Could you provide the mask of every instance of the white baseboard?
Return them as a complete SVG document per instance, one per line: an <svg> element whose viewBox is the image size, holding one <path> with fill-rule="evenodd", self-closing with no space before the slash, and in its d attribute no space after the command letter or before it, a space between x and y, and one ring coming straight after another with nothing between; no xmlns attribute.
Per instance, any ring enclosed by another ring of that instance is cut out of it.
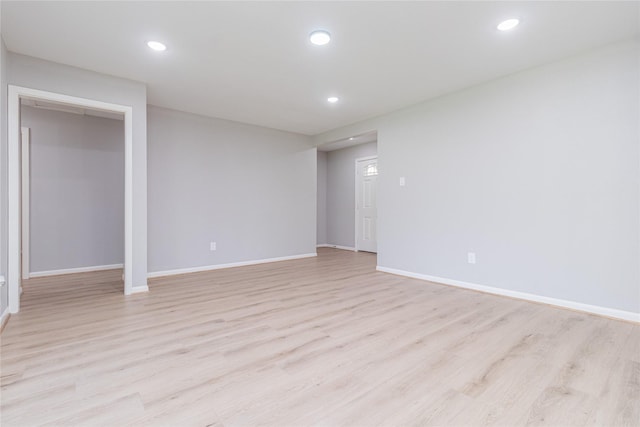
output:
<svg viewBox="0 0 640 427"><path fill-rule="evenodd" d="M304 254L289 256L256 260L246 261L231 263L196 267L153 272L147 274L147 278L153 278L173 275L177 275L221 269L245 266L282 261L292 260L317 256L317 253L307 253L309 254Z"/></svg>
<svg viewBox="0 0 640 427"><path fill-rule="evenodd" d="M318 248L323 247L339 249L344 250L352 251L356 251L357 250L353 247L343 246L339 245L327 244L320 244L316 246Z"/></svg>
<svg viewBox="0 0 640 427"><path fill-rule="evenodd" d="M99 271L108 270L119 269L123 268L123 264L114 264L110 265L93 266L66 269L54 270L35 272L31 272L28 277L32 278L50 276L68 274Z"/></svg>
<svg viewBox="0 0 640 427"><path fill-rule="evenodd" d="M10 317L10 313L8 308L8 306L0 316L0 332L3 330Z"/></svg>
<svg viewBox="0 0 640 427"><path fill-rule="evenodd" d="M134 294L147 292L149 291L149 287L146 285L142 286L136 286L132 288L129 294L130 295Z"/></svg>
<svg viewBox="0 0 640 427"><path fill-rule="evenodd" d="M541 303L602 316L634 322L640 323L640 313L637 313L604 307L591 305L572 301L537 295L523 292L504 289L444 278L426 275L385 267L377 266L376 270L397 275L409 277L452 286L498 295L519 299Z"/></svg>

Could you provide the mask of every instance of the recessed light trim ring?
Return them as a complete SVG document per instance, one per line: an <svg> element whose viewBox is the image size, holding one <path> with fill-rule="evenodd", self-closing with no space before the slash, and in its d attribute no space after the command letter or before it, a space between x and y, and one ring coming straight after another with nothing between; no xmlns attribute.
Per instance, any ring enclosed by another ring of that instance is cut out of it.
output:
<svg viewBox="0 0 640 427"><path fill-rule="evenodd" d="M322 46L320 45L325 45L329 43L331 39L331 36L329 32L325 30L317 30L310 33L309 38L310 42L315 45Z"/></svg>
<svg viewBox="0 0 640 427"><path fill-rule="evenodd" d="M508 31L514 28L519 25L520 21L518 18L510 18L499 23L496 28L500 31Z"/></svg>
<svg viewBox="0 0 640 427"><path fill-rule="evenodd" d="M151 49L155 51L161 52L166 50L167 49L166 45L160 42L151 40L147 42L147 46Z"/></svg>

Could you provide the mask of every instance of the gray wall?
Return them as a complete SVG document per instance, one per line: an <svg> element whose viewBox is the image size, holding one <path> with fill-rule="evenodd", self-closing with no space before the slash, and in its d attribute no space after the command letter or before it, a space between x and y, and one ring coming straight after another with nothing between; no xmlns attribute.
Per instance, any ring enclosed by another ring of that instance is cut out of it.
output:
<svg viewBox="0 0 640 427"><path fill-rule="evenodd" d="M355 159L365 157L377 155L377 142L371 142L333 151L327 152L327 243L351 248L355 247Z"/></svg>
<svg viewBox="0 0 640 427"><path fill-rule="evenodd" d="M7 201L7 133L7 60L8 54L4 42L0 36L0 275L6 278L7 272L7 230L8 232ZM7 283L0 288L0 314L3 314L8 305Z"/></svg>
<svg viewBox="0 0 640 427"><path fill-rule="evenodd" d="M327 152L317 151L317 212L316 241L318 245L325 244L327 243Z"/></svg>
<svg viewBox="0 0 640 427"><path fill-rule="evenodd" d="M30 271L34 272L116 264L123 264L124 256L124 121L21 106L21 125L30 129Z"/></svg>
<svg viewBox="0 0 640 427"><path fill-rule="evenodd" d="M132 256L133 260L133 287L146 286L147 282L147 149L146 86L142 83L118 78L26 56L10 53L8 61L8 80L9 84L123 105L127 105L133 107L133 195L133 218L132 222L133 240ZM1 237L6 240L6 234Z"/></svg>
<svg viewBox="0 0 640 427"><path fill-rule="evenodd" d="M640 242L639 63L640 47L637 41L628 41L509 76L384 116L323 134L314 139L319 144L377 128L380 169L378 206L379 266L633 312L640 312ZM477 265L470 265L465 261L468 251L477 252ZM398 177L406 176L406 187L399 188Z"/></svg>
<svg viewBox="0 0 640 427"><path fill-rule="evenodd" d="M306 136L149 106L148 112L149 152L149 271L153 272L314 253L316 241L316 150ZM217 242L217 251L209 251L210 241Z"/></svg>

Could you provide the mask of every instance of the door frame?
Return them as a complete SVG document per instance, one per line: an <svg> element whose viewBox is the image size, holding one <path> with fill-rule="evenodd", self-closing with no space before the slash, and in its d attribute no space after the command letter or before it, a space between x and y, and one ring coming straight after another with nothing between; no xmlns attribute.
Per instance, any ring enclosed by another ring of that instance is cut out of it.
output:
<svg viewBox="0 0 640 427"><path fill-rule="evenodd" d="M21 180L20 149L21 132L20 113L20 99L23 98L62 103L87 108L124 114L124 134L125 144L124 155L125 159L124 178L125 183L124 217L124 294L129 295L133 293L133 234L132 226L133 216L133 131L132 120L133 108L129 106L104 102L96 100L12 85L8 85L8 149L7 160L8 204L7 208L8 218L8 254L7 279L8 291L8 308L10 313L16 313L20 310L21 260L21 243L20 239L21 227L20 184Z"/></svg>
<svg viewBox="0 0 640 427"><path fill-rule="evenodd" d="M355 219L354 242L355 253L359 251L358 246L359 215L358 214L358 183L359 185L358 176L358 163L362 161L366 161L375 159L379 159L377 154L373 156L368 156L357 158L355 159L354 178L355 183L354 188L355 191L354 196L355 203L354 207L355 211ZM377 221L376 219L376 241L377 239ZM377 199L377 193L376 195L376 201ZM377 204L376 209L377 211Z"/></svg>
<svg viewBox="0 0 640 427"><path fill-rule="evenodd" d="M30 239L29 235L30 231L30 128L26 127L21 127L21 219L21 276L23 280L30 279Z"/></svg>

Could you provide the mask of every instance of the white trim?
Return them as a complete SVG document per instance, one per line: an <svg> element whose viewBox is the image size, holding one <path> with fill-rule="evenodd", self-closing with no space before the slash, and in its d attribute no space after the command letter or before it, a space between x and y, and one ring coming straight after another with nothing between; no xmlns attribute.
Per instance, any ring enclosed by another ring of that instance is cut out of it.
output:
<svg viewBox="0 0 640 427"><path fill-rule="evenodd" d="M111 265L91 266L66 269L52 270L36 272L31 272L30 275L31 278L51 276L58 275L79 273L101 271L119 269L123 269L123 264L113 264Z"/></svg>
<svg viewBox="0 0 640 427"><path fill-rule="evenodd" d="M6 323L8 320L10 316L10 312L8 307L6 307L2 314L0 316L0 331L2 331L6 325Z"/></svg>
<svg viewBox="0 0 640 427"><path fill-rule="evenodd" d="M192 273L229 268L253 265L267 263L291 260L313 257L317 256L316 252L304 254L281 257L264 259L222 264L213 265L171 270L152 272L147 273L147 278L153 278L166 276Z"/></svg>
<svg viewBox="0 0 640 427"><path fill-rule="evenodd" d="M148 292L149 290L148 285L143 285L145 286L137 286L132 288L130 293L129 295L140 293Z"/></svg>
<svg viewBox="0 0 640 427"><path fill-rule="evenodd" d="M376 155L357 158L355 159L354 176L355 185L354 190L354 198L355 196L354 205L355 212L354 231L354 251L359 252L358 245L359 216L358 214L358 194L359 190L358 169L358 163L362 161L366 161L375 159L379 159L377 153ZM377 228L376 230L376 252L377 250ZM376 207L376 217L377 215L377 205ZM376 219L376 229L377 227L377 217ZM377 185L376 190L377 192ZM376 199L377 201L377 194Z"/></svg>
<svg viewBox="0 0 640 427"><path fill-rule="evenodd" d="M514 291L450 279L432 276L400 270L385 267L377 266L376 270L382 272L424 280L441 284L493 294L503 296L546 304L550 305L579 311L617 319L640 323L640 313L637 313L604 307L586 304L572 301L537 295L518 291Z"/></svg>
<svg viewBox="0 0 640 427"><path fill-rule="evenodd" d="M109 103L12 85L8 85L8 170L7 174L8 182L8 255L7 281L8 285L9 309L11 313L18 313L20 306L20 226L20 150L20 98L26 98L50 101L124 114L125 158L125 198L124 205L125 209L124 264L125 275L124 282L124 294L129 296L133 291L133 234L132 230L133 210L133 133L132 121L133 107Z"/></svg>
<svg viewBox="0 0 640 427"><path fill-rule="evenodd" d="M21 253L22 279L29 279L30 275L30 239L29 235L30 231L30 129L27 127L21 127L21 218Z"/></svg>
<svg viewBox="0 0 640 427"><path fill-rule="evenodd" d="M20 105L19 94L13 86L8 85L8 122L7 173L7 198L8 202L7 211L7 246L8 250L7 259L8 307L11 313L19 312L20 296L20 216L19 195L20 185L19 140L20 136Z"/></svg>
<svg viewBox="0 0 640 427"><path fill-rule="evenodd" d="M133 111L133 107L126 107L124 116L125 134L125 166L124 213L124 274L124 294L127 295L134 293L133 278L133 123L132 119Z"/></svg>
<svg viewBox="0 0 640 427"><path fill-rule="evenodd" d="M328 244L320 244L316 246L318 248L323 247L339 249L343 250L352 251L356 252L356 248L352 247L338 245Z"/></svg>

